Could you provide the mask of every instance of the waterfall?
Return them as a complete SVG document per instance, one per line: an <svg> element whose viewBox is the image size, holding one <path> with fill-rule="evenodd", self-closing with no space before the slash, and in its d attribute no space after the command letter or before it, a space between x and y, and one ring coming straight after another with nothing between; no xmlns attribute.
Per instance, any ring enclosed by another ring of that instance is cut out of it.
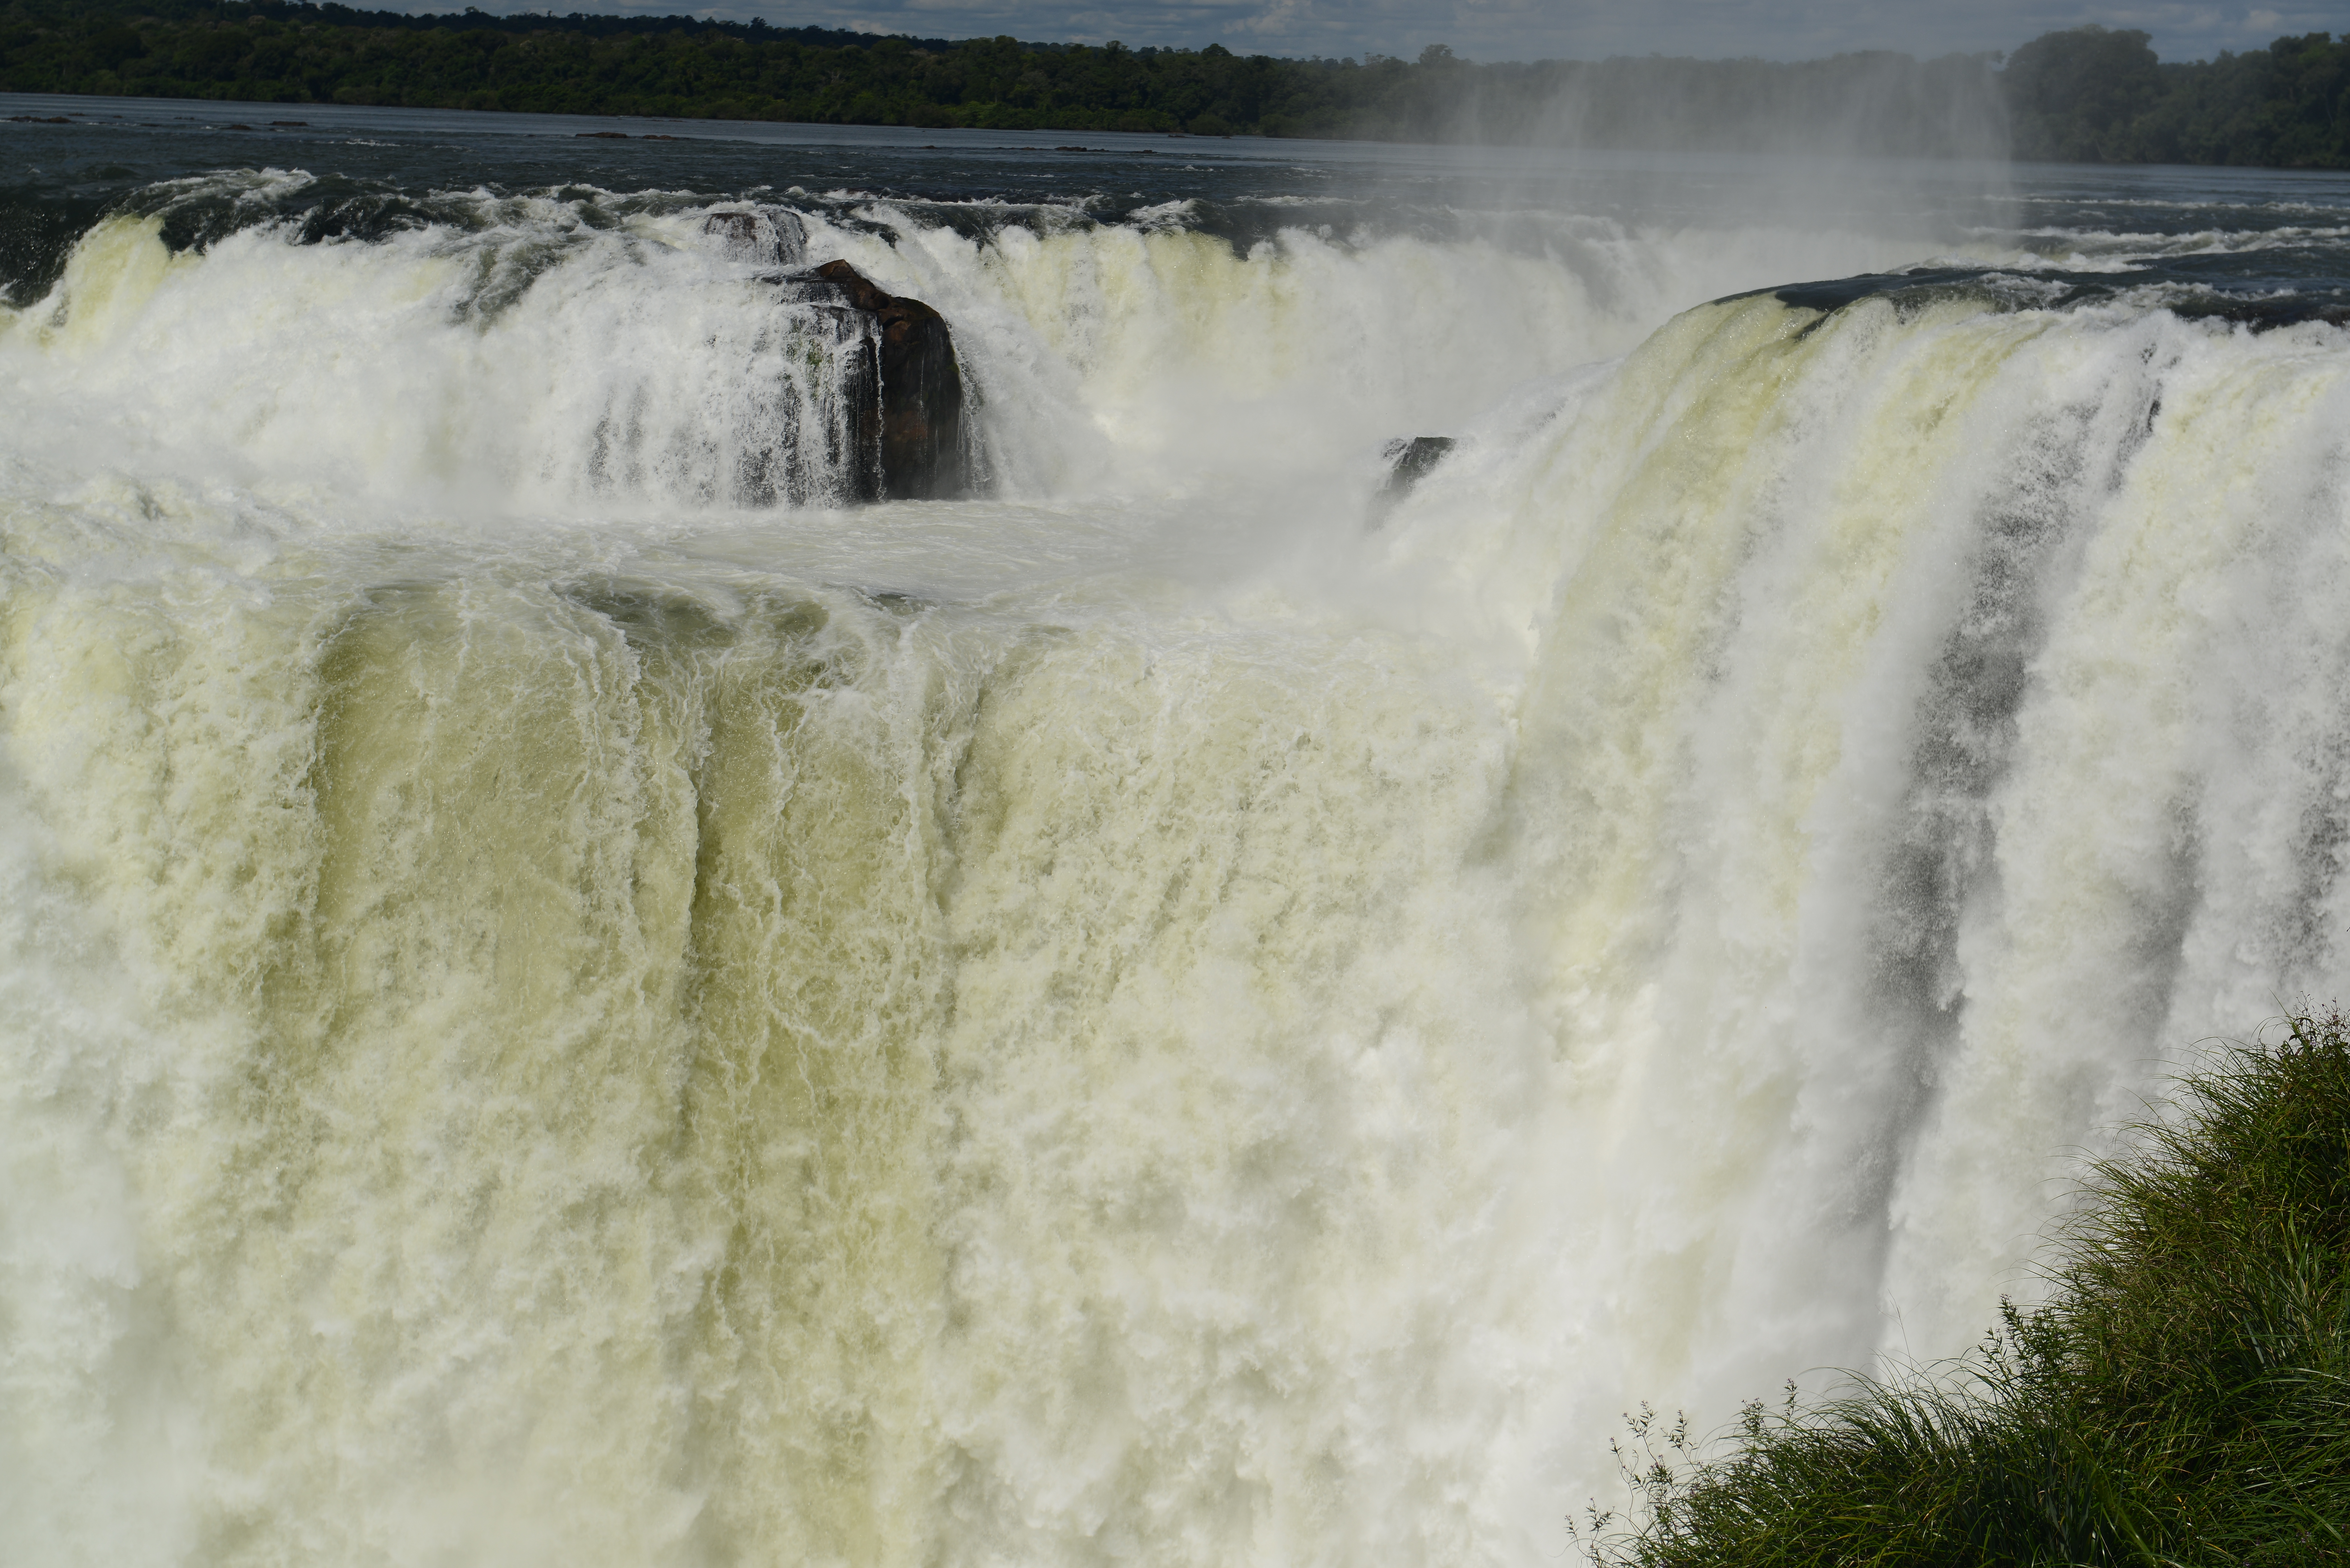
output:
<svg viewBox="0 0 2350 1568"><path fill-rule="evenodd" d="M2075 1158L2162 1080L2164 1052L2342 988L2349 965L2349 357L2323 323L2257 332L2121 296L2059 310L1991 282L1818 308L1739 290L1897 265L1894 244L1852 234L1581 225L1540 256L1487 241L1284 235L1249 249L1172 224L939 226L890 209L808 212L806 247L947 314L996 480L986 499L845 510L830 472L839 335L677 207L588 224L575 204L485 202L478 219L321 244L264 223L175 252L152 218L109 218L0 335L0 1532L26 1563L1441 1563L1552 1562L1629 1404L1681 1402L1707 1421L1820 1368L1961 1351L2016 1293ZM1458 444L1371 526L1384 441L1427 432Z"/></svg>

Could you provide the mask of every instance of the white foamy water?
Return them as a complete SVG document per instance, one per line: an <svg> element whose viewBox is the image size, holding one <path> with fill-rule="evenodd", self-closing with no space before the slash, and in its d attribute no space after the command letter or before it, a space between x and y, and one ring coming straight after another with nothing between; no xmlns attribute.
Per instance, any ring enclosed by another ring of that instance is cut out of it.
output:
<svg viewBox="0 0 2350 1568"><path fill-rule="evenodd" d="M994 493L959 504L745 509L732 477L830 372L773 286L702 241L697 206L594 225L552 197L369 244L298 244L260 227L175 255L146 220L109 219L0 342L0 1557L18 1563L1544 1563L1567 1551L1564 1518L1614 1479L1606 1439L1642 1398L1716 1422L1792 1376L1964 1349L2026 1271L2071 1168L2194 1042L2344 985L2350 750L2340 604L2350 556L2350 353L2324 324L2251 333L2126 305L2008 311L1955 294L1815 311L1729 292L1925 260L1914 244L1847 233L1573 223L1553 247L1292 231L1249 252L1176 226L1011 227L983 242L880 204L810 219L810 259L840 257L947 313L974 391ZM1373 528L1381 439L1431 431L1462 444Z"/></svg>

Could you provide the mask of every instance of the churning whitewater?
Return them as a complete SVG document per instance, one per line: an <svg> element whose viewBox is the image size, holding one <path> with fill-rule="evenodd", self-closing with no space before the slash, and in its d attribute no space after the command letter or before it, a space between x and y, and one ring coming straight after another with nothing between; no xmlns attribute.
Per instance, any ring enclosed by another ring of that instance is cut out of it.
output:
<svg viewBox="0 0 2350 1568"><path fill-rule="evenodd" d="M1499 221L1291 222L1272 193L1142 192L1126 207L791 187L565 184L481 171L394 188L247 160L125 186L17 290L0 347L0 1557L22 1564L1539 1564L1568 1551L1565 1517L1616 1484L1607 1439L1641 1399L1718 1421L1791 1376L1965 1349L2028 1272L2077 1159L2192 1044L2350 982L2350 346L2292 281L2350 236L2340 183L1949 227L1586 209L1548 194ZM841 337L704 224L762 205L796 213L808 263L839 259L952 323L984 493L964 501L841 505ZM1461 439L1408 496L1381 495L1383 441L1430 432Z"/></svg>

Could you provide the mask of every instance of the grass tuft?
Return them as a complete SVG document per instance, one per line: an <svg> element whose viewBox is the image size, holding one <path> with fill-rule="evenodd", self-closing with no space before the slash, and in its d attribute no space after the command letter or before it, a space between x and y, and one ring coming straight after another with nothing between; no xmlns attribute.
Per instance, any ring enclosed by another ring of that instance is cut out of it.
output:
<svg viewBox="0 0 2350 1568"><path fill-rule="evenodd" d="M2015 1564L2261 1565L2350 1562L2350 1022L2334 1011L2293 1016L2272 1044L2230 1046L2181 1084L2178 1118L2137 1126L2134 1154L2093 1167L2085 1205L2060 1233L2048 1303L2027 1312L2003 1303L2001 1321L1975 1353L1939 1373L1853 1379L1844 1396L1806 1406L1790 1386L1778 1407L1752 1404L1725 1444L1705 1446L1643 1407L1618 1453L1633 1494L1626 1519L1594 1509L1574 1528L1595 1568L1772 1568L1775 1565Z"/></svg>

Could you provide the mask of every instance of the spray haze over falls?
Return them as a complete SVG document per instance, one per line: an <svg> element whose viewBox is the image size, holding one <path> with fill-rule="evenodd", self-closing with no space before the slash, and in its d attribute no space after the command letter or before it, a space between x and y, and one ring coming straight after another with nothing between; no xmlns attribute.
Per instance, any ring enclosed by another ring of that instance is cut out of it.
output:
<svg viewBox="0 0 2350 1568"><path fill-rule="evenodd" d="M203 127L74 127L13 199L85 215L20 274L0 349L0 1555L23 1563L1530 1563L1555 1559L1627 1403L1685 1403L1708 1421L1812 1368L1963 1349L2022 1272L2076 1150L2158 1080L2163 1052L2344 984L2350 358L2338 327L2350 190L2290 176L2069 175L2019 188L1894 171L1798 204L1771 166L1354 150L1192 158L920 147L910 136L579 151L561 122L487 136L404 116L317 113L260 156ZM806 246L951 321L986 483L971 499L839 508L821 484L745 493L745 454L806 435L833 383L815 318L705 223L762 203L797 213ZM1424 432L1460 441L1372 529L1384 441Z"/></svg>

